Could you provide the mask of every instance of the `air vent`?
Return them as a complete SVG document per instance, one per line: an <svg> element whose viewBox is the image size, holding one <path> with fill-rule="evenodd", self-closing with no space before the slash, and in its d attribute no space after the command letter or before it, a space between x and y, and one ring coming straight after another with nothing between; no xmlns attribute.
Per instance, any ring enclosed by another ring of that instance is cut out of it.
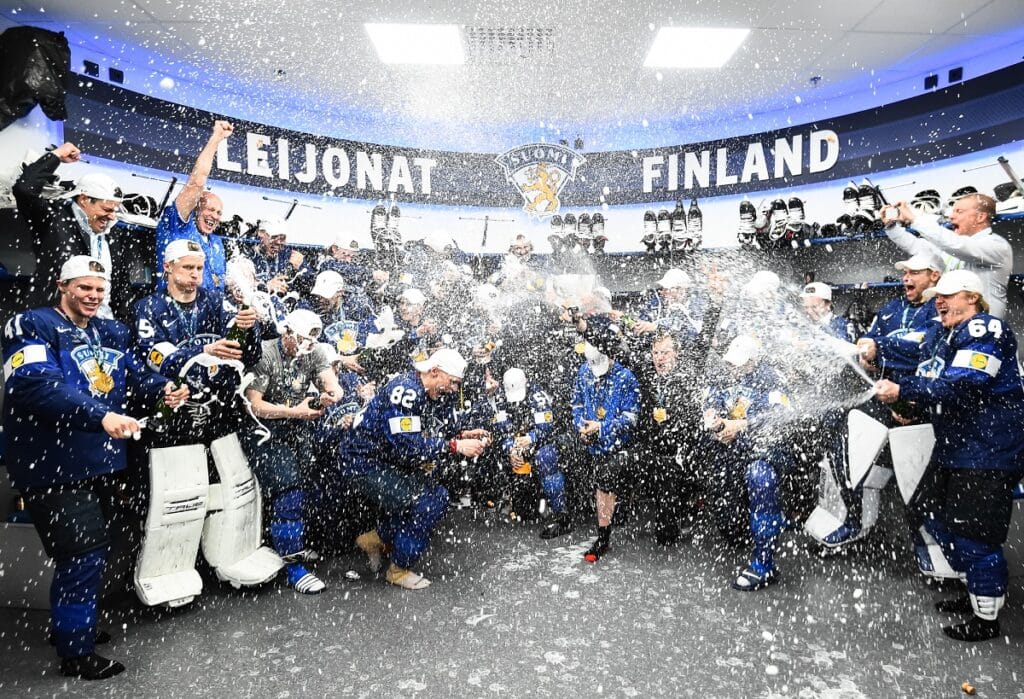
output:
<svg viewBox="0 0 1024 699"><path fill-rule="evenodd" d="M464 29L466 40L467 62L506 64L533 60L539 58L550 58L554 56L554 30L550 28L526 27L467 27Z"/></svg>

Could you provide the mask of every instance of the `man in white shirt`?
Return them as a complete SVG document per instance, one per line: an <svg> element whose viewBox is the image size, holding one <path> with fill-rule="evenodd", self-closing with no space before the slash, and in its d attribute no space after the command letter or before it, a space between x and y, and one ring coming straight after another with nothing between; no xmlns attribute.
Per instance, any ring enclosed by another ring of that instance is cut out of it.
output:
<svg viewBox="0 0 1024 699"><path fill-rule="evenodd" d="M982 281L984 297L989 301L992 315L1003 317L1006 308L1008 279L1013 267L1013 251L1008 241L992 232L991 224L995 211L995 199L983 194L971 193L956 200L949 215L951 229L940 224L937 215L917 212L905 202L883 209L882 217L887 226L886 232L890 240L913 256L921 252L938 254L945 264L945 270L966 269L977 274ZM921 237L914 236L907 228L914 229Z"/></svg>

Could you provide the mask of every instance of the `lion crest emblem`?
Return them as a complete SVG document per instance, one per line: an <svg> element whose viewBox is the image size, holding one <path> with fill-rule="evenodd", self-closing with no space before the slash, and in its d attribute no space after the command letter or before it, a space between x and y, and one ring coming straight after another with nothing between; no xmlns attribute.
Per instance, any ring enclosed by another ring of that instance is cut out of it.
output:
<svg viewBox="0 0 1024 699"><path fill-rule="evenodd" d="M554 215L561 209L560 195L565 186L575 179L578 168L586 162L582 156L567 147L553 144L535 143L516 147L498 156L495 160L504 170L506 178L524 197L524 211L534 216L543 217Z"/></svg>

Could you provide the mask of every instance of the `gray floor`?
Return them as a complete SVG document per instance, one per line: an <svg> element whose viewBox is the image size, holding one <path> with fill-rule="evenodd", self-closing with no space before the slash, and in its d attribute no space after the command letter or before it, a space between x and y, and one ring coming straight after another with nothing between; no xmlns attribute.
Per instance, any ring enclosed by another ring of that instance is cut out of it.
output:
<svg viewBox="0 0 1024 699"><path fill-rule="evenodd" d="M638 523L617 529L614 552L594 566L581 561L589 529L552 543L537 540L533 527L493 522L469 510L453 512L443 523L421 570L435 582L427 591L405 592L371 577L356 554L331 557L315 566L331 586L319 597L301 597L278 583L244 595L210 581L200 602L173 612L144 609L124 598L103 621L115 637L104 652L128 665L126 674L100 684L62 679L45 638L47 613L0 610L0 697L66 694L82 696L469 696L932 697L962 697L961 682L971 681L980 697L1024 697L1022 579L1013 579L1010 604L1001 617L1006 637L974 646L946 640L939 627L947 621L931 608L934 600L957 593L928 590L914 573L895 526L847 557L820 559L801 534L787 533L780 564L785 577L778 586L755 593L734 593L726 584L744 562L744 551L723 548L715 534L703 532L671 549L660 549Z"/></svg>

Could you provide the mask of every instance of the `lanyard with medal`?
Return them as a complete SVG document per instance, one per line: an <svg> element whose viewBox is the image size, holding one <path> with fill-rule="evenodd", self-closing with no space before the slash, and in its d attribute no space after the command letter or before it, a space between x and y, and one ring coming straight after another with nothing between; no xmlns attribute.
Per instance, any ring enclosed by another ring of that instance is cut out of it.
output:
<svg viewBox="0 0 1024 699"><path fill-rule="evenodd" d="M198 315L197 301L193 301L190 308L187 310L175 299L171 298L171 300L177 316L186 334L185 341L192 340L195 336L197 331Z"/></svg>
<svg viewBox="0 0 1024 699"><path fill-rule="evenodd" d="M94 327L92 336L82 328L70 320L59 307L54 307L58 314L69 322L77 336L88 348L96 365L96 371L88 376L95 390L107 395L114 387L114 380L111 374L106 370L103 360L103 350L102 341Z"/></svg>

